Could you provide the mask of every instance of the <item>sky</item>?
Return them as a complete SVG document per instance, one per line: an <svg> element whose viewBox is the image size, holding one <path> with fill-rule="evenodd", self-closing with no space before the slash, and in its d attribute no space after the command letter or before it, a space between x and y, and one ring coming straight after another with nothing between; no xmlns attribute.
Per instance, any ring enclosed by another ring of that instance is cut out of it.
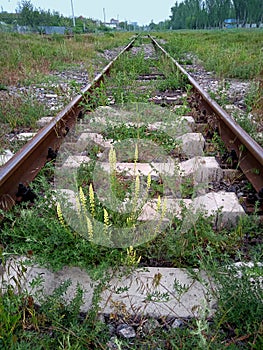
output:
<svg viewBox="0 0 263 350"><path fill-rule="evenodd" d="M149 24L152 20L155 24L168 19L171 14L171 9L177 0L128 0L71 0L32 0L30 1L34 8L45 10L50 9L52 13L54 10L67 17L72 17L71 1L73 3L74 13L75 17L81 16L88 18L96 19L104 21L104 14L105 12L106 21L109 22L111 18L118 19L119 21L136 22L140 25L144 25ZM18 6L19 2L18 0L0 0L0 11L15 12Z"/></svg>

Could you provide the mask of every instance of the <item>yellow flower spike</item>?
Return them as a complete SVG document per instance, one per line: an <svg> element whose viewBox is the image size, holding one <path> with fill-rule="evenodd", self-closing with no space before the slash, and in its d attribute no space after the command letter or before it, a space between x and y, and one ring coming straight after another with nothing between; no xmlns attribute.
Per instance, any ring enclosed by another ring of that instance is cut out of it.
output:
<svg viewBox="0 0 263 350"><path fill-rule="evenodd" d="M138 174L135 179L134 188L133 201L133 205L131 214L129 218L129 223L127 219L127 223L129 224L135 220L136 214L136 209L138 202L139 195L140 191L140 177Z"/></svg>
<svg viewBox="0 0 263 350"><path fill-rule="evenodd" d="M95 217L95 200L93 188L92 183L90 183L89 190L89 199L90 207L90 211L93 217Z"/></svg>
<svg viewBox="0 0 263 350"><path fill-rule="evenodd" d="M61 208L60 203L57 203L57 207L56 210L57 208L57 213L58 219L61 225L61 226L66 227L63 216Z"/></svg>
<svg viewBox="0 0 263 350"><path fill-rule="evenodd" d="M137 143L135 147L134 158L134 177L136 173L137 164L139 156L138 149L138 145Z"/></svg>
<svg viewBox="0 0 263 350"><path fill-rule="evenodd" d="M87 201L82 188L81 186L79 189L79 196L80 210L85 214L83 215L87 215L87 210L86 205Z"/></svg>
<svg viewBox="0 0 263 350"><path fill-rule="evenodd" d="M134 221L135 217L134 213L131 213L131 216L130 216L126 219L127 227L135 229L135 226Z"/></svg>
<svg viewBox="0 0 263 350"><path fill-rule="evenodd" d="M104 207L103 212L104 210L104 225L108 227L109 225L110 227L109 216L107 211Z"/></svg>
<svg viewBox="0 0 263 350"><path fill-rule="evenodd" d="M109 152L109 157L110 169L110 173L113 174L116 170L116 162L117 164L116 152L112 145L111 148Z"/></svg>
<svg viewBox="0 0 263 350"><path fill-rule="evenodd" d="M104 232L105 236L107 234L109 234L109 237L110 235L110 233L108 231L108 230L110 226L109 215L106 209L105 208L103 209L104 213Z"/></svg>
<svg viewBox="0 0 263 350"><path fill-rule="evenodd" d="M161 205L161 199L160 195L158 195L157 204L157 212L160 211Z"/></svg>
<svg viewBox="0 0 263 350"><path fill-rule="evenodd" d="M82 187L79 188L79 193L80 201L82 206L86 206L86 200Z"/></svg>
<svg viewBox="0 0 263 350"><path fill-rule="evenodd" d="M79 198L76 196L75 201L76 199L76 206L78 215L80 218L81 212L81 206Z"/></svg>
<svg viewBox="0 0 263 350"><path fill-rule="evenodd" d="M167 201L165 197L164 199L162 207L162 211L161 216L163 219L167 210Z"/></svg>
<svg viewBox="0 0 263 350"><path fill-rule="evenodd" d="M90 241L94 240L93 239L93 230L92 223L88 216L86 216L87 227L88 231L88 236Z"/></svg>
<svg viewBox="0 0 263 350"><path fill-rule="evenodd" d="M147 177L147 190L148 192L151 186L151 174L149 173Z"/></svg>
<svg viewBox="0 0 263 350"><path fill-rule="evenodd" d="M128 266L137 266L139 263L141 259L141 255L137 260L136 257L136 252L133 248L133 246L129 246L131 247L127 248L127 255L126 262Z"/></svg>
<svg viewBox="0 0 263 350"><path fill-rule="evenodd" d="M139 155L138 149L138 145L137 143L135 147L134 161L135 165L138 161Z"/></svg>
<svg viewBox="0 0 263 350"><path fill-rule="evenodd" d="M140 179L139 175L137 175L135 181L135 198L137 199L139 194L140 188Z"/></svg>

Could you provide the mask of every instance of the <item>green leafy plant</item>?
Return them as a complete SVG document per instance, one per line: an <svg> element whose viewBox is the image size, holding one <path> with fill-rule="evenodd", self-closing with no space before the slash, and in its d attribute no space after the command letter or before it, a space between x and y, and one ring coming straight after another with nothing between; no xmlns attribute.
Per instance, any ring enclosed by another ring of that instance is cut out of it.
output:
<svg viewBox="0 0 263 350"><path fill-rule="evenodd" d="M105 85L101 82L99 86L95 88L92 92L87 93L83 95L83 101L79 104L83 106L84 106L85 110L87 111L91 111L95 109L99 106L104 106L108 105L108 98L106 92Z"/></svg>

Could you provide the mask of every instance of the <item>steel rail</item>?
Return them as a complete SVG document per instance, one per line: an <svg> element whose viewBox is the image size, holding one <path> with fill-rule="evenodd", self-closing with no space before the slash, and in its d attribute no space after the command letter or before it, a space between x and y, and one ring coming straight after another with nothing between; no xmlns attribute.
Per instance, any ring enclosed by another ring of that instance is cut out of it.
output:
<svg viewBox="0 0 263 350"><path fill-rule="evenodd" d="M104 69L95 77L93 81L89 84L59 113L28 142L5 164L0 169L0 208L4 209L8 209L15 203L17 190L20 183L27 185L32 181L47 162L48 150L50 148L57 150L62 142L66 134L76 122L77 118L83 113L84 106L81 106L81 102L87 100L94 89L99 86L101 82L103 82L105 76L110 74L111 69L116 60L125 52L129 50L133 47L136 37L134 37L121 51L114 59L110 61Z"/></svg>
<svg viewBox="0 0 263 350"><path fill-rule="evenodd" d="M93 81L82 90L52 121L39 131L35 137L31 140L4 165L0 170L0 207L5 209L15 203L16 195L19 183L27 185L31 182L47 162L48 149L51 148L55 150L59 148L67 132L75 124L77 119L83 112L84 108L81 104L84 99L88 101L90 93L104 81L105 76L110 74L110 70L117 59L126 51L132 48L136 38L133 38L129 44L98 74ZM197 104L201 107L203 112L214 117L216 121L220 135L227 146L231 150L235 150L239 158L239 166L257 191L260 191L263 187L263 149L211 98L200 86L159 44L156 40L149 36L155 48L159 50L174 63L177 68L185 75L192 86Z"/></svg>
<svg viewBox="0 0 263 350"><path fill-rule="evenodd" d="M238 165L257 192L261 191L263 188L263 149L248 133L244 131L226 111L213 100L207 92L202 89L202 88L194 79L170 54L165 51L153 37L149 36L152 41L154 46L164 54L168 58L172 61L182 74L186 76L190 84L192 85L196 101L204 114L212 116L216 123L220 136L229 150L234 150L238 156Z"/></svg>

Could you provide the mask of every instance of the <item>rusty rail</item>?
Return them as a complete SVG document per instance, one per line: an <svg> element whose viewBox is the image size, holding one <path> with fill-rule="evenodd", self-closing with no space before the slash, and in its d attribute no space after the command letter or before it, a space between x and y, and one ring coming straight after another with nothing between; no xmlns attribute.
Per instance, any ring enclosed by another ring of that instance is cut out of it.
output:
<svg viewBox="0 0 263 350"><path fill-rule="evenodd" d="M180 70L182 74L186 76L189 82L192 86L196 101L201 111L205 114L213 117L219 131L220 136L229 150L234 150L238 156L238 164L247 178L251 183L257 192L261 191L263 188L263 148L253 140L235 121L230 115L211 98L207 92L203 90L200 86L188 72L165 51L153 37L149 36L153 43L156 49L160 50L166 57L172 60L176 67Z"/></svg>
<svg viewBox="0 0 263 350"><path fill-rule="evenodd" d="M103 82L105 76L109 74L114 62L126 51L130 50L134 44L136 37L135 36L129 43L94 79L91 83L81 90L81 93L74 98L51 122L44 127L26 144L4 165L0 168L0 208L7 209L14 204L19 183L27 185L31 182L47 162L48 150L50 147L54 150L58 149L64 138L68 130L70 130L75 123L77 119L83 112L83 106L81 106L81 102L97 87Z"/></svg>
<svg viewBox="0 0 263 350"><path fill-rule="evenodd" d="M103 82L105 76L110 74L110 70L117 59L126 51L132 48L136 38L134 38L103 70L100 74L71 101L50 123L40 130L36 136L31 140L11 159L0 169L0 208L6 209L14 204L19 183L28 184L33 180L47 161L48 150L50 147L55 150L59 148L68 130L70 130L75 123L77 119L83 112L84 107L80 104L84 99L88 99L93 90ZM216 121L220 135L229 150L234 150L239 158L239 165L246 176L258 192L263 189L263 149L212 99L188 73L160 46L156 40L149 36L154 46L158 50L173 62L178 69L185 75L192 86L196 102L203 112L213 117Z"/></svg>

